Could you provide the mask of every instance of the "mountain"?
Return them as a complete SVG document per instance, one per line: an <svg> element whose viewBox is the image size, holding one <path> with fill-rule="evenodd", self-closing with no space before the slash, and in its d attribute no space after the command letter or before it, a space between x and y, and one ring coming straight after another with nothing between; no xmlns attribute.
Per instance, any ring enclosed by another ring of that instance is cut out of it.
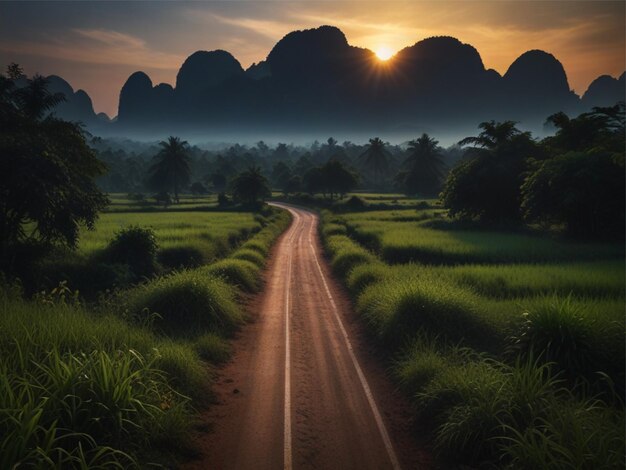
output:
<svg viewBox="0 0 626 470"><path fill-rule="evenodd" d="M65 97L65 101L61 103L54 108L54 113L58 116L68 120L83 122L88 127L97 124L99 120L93 108L92 100L86 92L80 89L75 92L71 85L61 77L54 75L46 77L48 81L48 90L54 93L62 93Z"/></svg>
<svg viewBox="0 0 626 470"><path fill-rule="evenodd" d="M626 88L625 77L626 73L622 73L618 80L608 75L603 75L594 80L583 95L582 100L586 108L591 108L597 106L601 107L612 106L618 101L626 101Z"/></svg>
<svg viewBox="0 0 626 470"><path fill-rule="evenodd" d="M503 77L506 97L512 107L525 115L538 118L545 117L558 111L570 112L575 111L579 104L579 97L570 89L566 73L561 63L551 54L538 50L532 50L523 54L513 62Z"/></svg>
<svg viewBox="0 0 626 470"><path fill-rule="evenodd" d="M238 61L228 52L221 50L214 51L198 51L187 58L181 67L177 75L176 82L176 90L181 94L192 96L209 88L214 87L222 83L227 79L243 75L244 71Z"/></svg>
<svg viewBox="0 0 626 470"><path fill-rule="evenodd" d="M109 133L128 134L139 131L155 135L165 133L200 134L208 138L215 136L283 135L294 133L311 137L345 132L378 133L410 137L419 132L473 132L479 122L492 119L517 121L526 129L539 130L548 115L561 111L575 114L598 104L608 104L623 96L624 78L600 77L589 87L582 100L571 90L562 64L551 54L538 50L527 51L514 61L504 75L485 67L479 52L471 45L447 36L427 38L403 49L387 61L380 61L372 51L350 45L341 29L329 25L318 28L291 32L277 42L264 60L244 70L235 57L223 50L195 52L184 61L177 75L175 87L165 84L154 85L145 72L134 72L121 89L117 120L109 125ZM88 96L78 96L80 91L71 96L80 106L87 107Z"/></svg>

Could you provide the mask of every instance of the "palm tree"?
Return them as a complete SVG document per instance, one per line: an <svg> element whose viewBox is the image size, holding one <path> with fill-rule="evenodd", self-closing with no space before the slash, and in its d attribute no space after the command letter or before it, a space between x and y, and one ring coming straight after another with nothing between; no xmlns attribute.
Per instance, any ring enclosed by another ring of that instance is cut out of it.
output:
<svg viewBox="0 0 626 470"><path fill-rule="evenodd" d="M380 138L376 137L369 140L369 144L366 149L359 157L363 162L366 168L373 174L375 182L378 186L380 179L388 174L390 165L390 161L391 156L385 147L385 143Z"/></svg>
<svg viewBox="0 0 626 470"><path fill-rule="evenodd" d="M161 149L154 158L155 162L150 170L151 174L149 182L152 187L156 190L163 190L168 191L172 189L176 202L180 201L178 195L181 188L190 182L190 167L189 146L186 141L182 141L177 137L170 136L167 141L161 141L159 144Z"/></svg>
<svg viewBox="0 0 626 470"><path fill-rule="evenodd" d="M271 195L271 192L266 178L262 175L260 167L253 166L238 175L233 181L233 196L238 200L250 205L255 205L262 199Z"/></svg>
<svg viewBox="0 0 626 470"><path fill-rule="evenodd" d="M511 140L515 136L522 134L521 131L516 128L516 122L512 121L496 122L492 120L491 121L483 122L478 127L484 130L476 137L466 137L458 143L462 146L469 145L492 150Z"/></svg>
<svg viewBox="0 0 626 470"><path fill-rule="evenodd" d="M409 169L404 180L407 191L411 194L436 195L439 190L444 175L445 165L438 141L424 133L417 139L408 143L408 156L404 163Z"/></svg>

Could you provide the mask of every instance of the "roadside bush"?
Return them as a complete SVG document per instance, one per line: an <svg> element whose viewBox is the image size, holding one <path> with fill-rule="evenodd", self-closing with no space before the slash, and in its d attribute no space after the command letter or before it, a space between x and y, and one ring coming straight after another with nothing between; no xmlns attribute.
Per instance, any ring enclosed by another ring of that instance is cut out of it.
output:
<svg viewBox="0 0 626 470"><path fill-rule="evenodd" d="M479 341L484 348L488 342L498 340L498 336L482 318L476 314L472 294L448 284L440 279L422 276L417 278L401 279L390 278L366 288L359 297L357 305L358 311L363 314L373 332L388 346L403 345L408 337L415 335L418 330L422 329L452 341L468 340L469 344Z"/></svg>
<svg viewBox="0 0 626 470"><path fill-rule="evenodd" d="M580 308L571 301L571 297L564 299L546 297L544 301L535 305L533 309L522 314L523 319L517 331L512 337L512 352L523 357L534 355L546 363L553 363L557 370L561 371L574 380L584 376L589 377L595 370L595 362L590 345L590 319L581 312Z"/></svg>
<svg viewBox="0 0 626 470"><path fill-rule="evenodd" d="M170 269L191 268L201 266L205 261L202 251L195 247L191 246L175 246L173 247L163 248L159 250L157 257L160 264Z"/></svg>
<svg viewBox="0 0 626 470"><path fill-rule="evenodd" d="M376 262L368 263L357 265L349 274L346 281L348 287L353 295L358 295L371 285L381 281L390 274L389 267L382 263Z"/></svg>
<svg viewBox="0 0 626 470"><path fill-rule="evenodd" d="M343 248L336 253L331 264L333 269L341 278L345 278L356 266L368 263L372 263L375 261L375 257L371 253L355 244L352 246Z"/></svg>
<svg viewBox="0 0 626 470"><path fill-rule="evenodd" d="M147 312L156 313L160 316L155 322L156 326L166 333L199 333L205 331L212 331L223 334L232 333L243 320L243 314L234 299L234 292L232 288L219 279L210 277L197 271L184 271L160 278L143 285L139 286L128 292L126 304L131 314L142 316Z"/></svg>
<svg viewBox="0 0 626 470"><path fill-rule="evenodd" d="M65 280L72 290L80 291L81 296L91 299L99 292L114 288L127 286L135 280L135 276L127 264L118 264L103 262L91 259L70 258L65 261L51 259L42 264L38 275L39 279L37 283L39 289L52 289Z"/></svg>
<svg viewBox="0 0 626 470"><path fill-rule="evenodd" d="M245 291L250 292L258 291L259 285L259 280L260 270L258 265L244 259L228 258L215 262L203 269L203 271L212 276L221 278L226 282L235 286L239 287Z"/></svg>
<svg viewBox="0 0 626 470"><path fill-rule="evenodd" d="M252 249L246 248L241 248L231 255L230 258L244 260L248 261L254 264L260 268L265 265L265 260L264 256L259 253L259 252Z"/></svg>
<svg viewBox="0 0 626 470"><path fill-rule="evenodd" d="M120 263L127 264L136 276L148 276L154 273L156 269L156 256L158 247L155 234L153 230L149 228L144 228L137 226L131 226L116 233L113 239L105 249L103 254L106 260L112 263Z"/></svg>

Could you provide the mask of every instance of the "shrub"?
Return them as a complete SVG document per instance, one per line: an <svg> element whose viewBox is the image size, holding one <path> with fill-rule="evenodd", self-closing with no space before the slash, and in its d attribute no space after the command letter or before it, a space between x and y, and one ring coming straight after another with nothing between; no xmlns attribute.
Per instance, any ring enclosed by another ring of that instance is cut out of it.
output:
<svg viewBox="0 0 626 470"><path fill-rule="evenodd" d="M131 314L142 316L147 312L157 313L160 317L155 323L162 331L174 333L212 331L220 333L230 333L242 322L243 316L234 299L234 290L219 279L210 277L198 271L183 271L153 281L147 284L139 286L128 292L128 299L126 303Z"/></svg>
<svg viewBox="0 0 626 470"><path fill-rule="evenodd" d="M121 263L129 265L134 274L138 276L146 276L154 273L156 264L156 255L158 247L155 234L153 230L149 228L142 228L138 226L131 226L116 233L113 239L106 248L104 252L105 259L113 263Z"/></svg>
<svg viewBox="0 0 626 470"><path fill-rule="evenodd" d="M536 304L533 310L524 312L522 321L516 333L511 338L513 351L523 357L534 355L541 358L545 363L554 363L558 369L574 380L581 376L589 376L594 370L594 359L589 341L590 321L582 312L578 306L572 302L571 297L564 299L547 297L543 302Z"/></svg>
<svg viewBox="0 0 626 470"><path fill-rule="evenodd" d="M357 295L364 291L367 287L378 282L379 282L389 275L389 267L382 263L367 263L356 266L350 273L347 278L347 286L354 295Z"/></svg>
<svg viewBox="0 0 626 470"><path fill-rule="evenodd" d="M366 250L354 244L352 247L347 247L340 250L333 258L332 265L333 270L342 278L346 277L354 267L367 263L371 263L375 261L374 256Z"/></svg>
<svg viewBox="0 0 626 470"><path fill-rule="evenodd" d="M39 289L50 289L58 286L60 282L66 281L71 288L80 292L82 297L93 298L99 292L118 287L124 287L130 284L135 280L135 276L127 264L115 264L89 259L69 259L65 261L50 260L42 264L40 272L41 279L38 283Z"/></svg>
<svg viewBox="0 0 626 470"><path fill-rule="evenodd" d="M390 278L366 288L359 297L357 306L359 311L364 315L370 327L379 338L389 346L403 345L407 338L413 336L418 330L423 329L453 341L466 340L470 342L479 340L483 347L490 346L487 342L498 340L498 336L492 329L475 311L475 300L470 293L446 283L441 279L419 276L421 277L404 279Z"/></svg>
<svg viewBox="0 0 626 470"><path fill-rule="evenodd" d="M259 267L263 267L265 263L265 258L259 252L252 249L245 248L241 248L231 255L230 257L234 259L239 259L248 261L258 266Z"/></svg>
<svg viewBox="0 0 626 470"><path fill-rule="evenodd" d="M623 240L624 230L624 154L622 148L621 155L595 149L587 152L569 152L543 161L539 167L526 178L521 188L522 194L522 208L525 217L528 221L546 224L563 224L572 235L590 238L614 238Z"/></svg>
<svg viewBox="0 0 626 470"><path fill-rule="evenodd" d="M259 278L260 270L257 265L244 259L239 259L227 258L207 266L203 271L212 276L219 277L228 283L241 288L248 292L253 292L259 289Z"/></svg>
<svg viewBox="0 0 626 470"><path fill-rule="evenodd" d="M356 211L361 210L366 207L366 203L364 199L355 195L353 195L347 200L345 204L347 208L348 208L352 211Z"/></svg>
<svg viewBox="0 0 626 470"><path fill-rule="evenodd" d="M159 250L157 258L159 262L164 266L171 269L190 268L201 266L205 261L202 251L195 247L191 246L174 246Z"/></svg>

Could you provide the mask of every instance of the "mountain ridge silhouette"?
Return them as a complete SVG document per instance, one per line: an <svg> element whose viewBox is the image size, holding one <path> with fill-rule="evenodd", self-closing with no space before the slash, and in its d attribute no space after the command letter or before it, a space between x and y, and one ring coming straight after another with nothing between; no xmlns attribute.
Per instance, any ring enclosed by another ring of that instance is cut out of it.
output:
<svg viewBox="0 0 626 470"><path fill-rule="evenodd" d="M503 75L485 67L479 52L471 45L449 36L436 36L424 39L402 49L386 62L380 61L371 50L350 45L340 28L325 25L315 28L290 32L275 44L266 59L244 70L233 55L224 50L198 51L190 55L180 67L174 87L167 84L154 85L148 75L140 71L131 74L120 92L117 120L109 125L110 131L120 133L139 131L170 132L188 129L237 132L261 131L318 133L342 130L413 132L426 127L430 129L462 127L473 128L481 121L510 119L540 129L548 115L560 111L573 114L601 105L606 106L624 99L624 74L618 79L607 76L597 77L581 98L571 90L564 67L556 57L546 51L530 50L519 56ZM86 100L73 94L73 101Z"/></svg>

